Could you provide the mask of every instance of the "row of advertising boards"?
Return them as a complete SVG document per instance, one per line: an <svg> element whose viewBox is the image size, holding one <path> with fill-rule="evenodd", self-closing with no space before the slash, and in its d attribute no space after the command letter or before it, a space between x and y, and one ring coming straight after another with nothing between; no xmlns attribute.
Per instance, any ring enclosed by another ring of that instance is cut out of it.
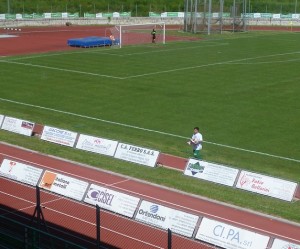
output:
<svg viewBox="0 0 300 249"><path fill-rule="evenodd" d="M193 159L189 159L183 174L188 176L232 187L275 198L286 201L292 201L296 192L298 185L297 183L268 176L213 163ZM44 126L41 136L42 140L70 147L74 147L77 149L113 157L119 159L134 163L151 167L155 167L159 156L159 151L103 138L83 134L48 126ZM21 134L28 136L32 136L33 131L35 124L32 122L2 115L0 115L0 125L1 129Z"/></svg>
<svg viewBox="0 0 300 249"><path fill-rule="evenodd" d="M99 206L104 209L161 229L171 229L174 233L229 249L264 249L272 243L271 249L300 249L300 245L293 244L289 242L274 238L215 220L171 208L111 189L58 173L8 159L4 159L1 164L0 171L1 176L12 180L35 186L77 201ZM269 192L267 195L290 201L298 184L274 178L236 169L221 165L193 159L189 159L184 174L193 177L221 184L260 193L260 191ZM119 142L77 133L45 125L41 136L43 140L87 151L101 154L152 167L156 165L159 152L157 151ZM1 129L32 137L35 123L11 117L0 115L0 125Z"/></svg>
<svg viewBox="0 0 300 249"><path fill-rule="evenodd" d="M300 245L293 244L287 241L275 238L226 223L194 214L175 209L131 195L114 190L105 186L98 185L56 172L47 170L31 165L22 163L15 160L4 158L0 166L0 176L4 177L11 180L34 186L38 186L47 191L69 198L95 206L97 205L101 208L127 217L148 225L165 230L170 229L175 233L189 238L205 242L228 249L264 249L268 248L273 249L300 249Z"/></svg>

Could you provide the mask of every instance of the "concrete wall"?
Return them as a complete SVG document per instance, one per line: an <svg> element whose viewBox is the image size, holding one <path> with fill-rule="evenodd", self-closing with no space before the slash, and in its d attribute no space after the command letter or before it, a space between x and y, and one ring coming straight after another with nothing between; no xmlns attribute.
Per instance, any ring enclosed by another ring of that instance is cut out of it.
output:
<svg viewBox="0 0 300 249"><path fill-rule="evenodd" d="M73 25L111 25L134 24L151 23L164 22L168 25L184 25L184 18L163 18L157 17L153 18L147 17L132 17L130 18L111 18L111 21L107 18L85 18L69 19L65 18L37 19L27 19L9 20L0 20L0 27L13 27L36 26L58 26L65 25L68 21ZM252 26L292 26L296 26L300 27L300 19L288 19L258 18L254 18L250 19L247 19L247 25Z"/></svg>

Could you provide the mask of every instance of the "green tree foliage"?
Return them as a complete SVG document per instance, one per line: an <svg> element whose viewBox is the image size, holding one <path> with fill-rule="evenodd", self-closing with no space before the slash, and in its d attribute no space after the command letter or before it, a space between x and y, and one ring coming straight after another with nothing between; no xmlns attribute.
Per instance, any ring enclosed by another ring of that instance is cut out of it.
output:
<svg viewBox="0 0 300 249"><path fill-rule="evenodd" d="M82 13L87 12L91 13L108 12L132 12L132 16L148 16L149 11L161 13L166 11L171 12L184 11L184 4L185 0L105 0L0 0L0 13L33 13L56 12L71 12L69 13L80 12ZM300 7L297 6L297 0L246 0L247 12L253 12L287 13L293 13L295 12L300 13ZM229 9L233 6L234 0L224 0L224 10ZM212 0L214 9L218 10L220 0ZM235 0L236 4L241 5L244 0ZM205 0L200 0L200 5L204 4Z"/></svg>

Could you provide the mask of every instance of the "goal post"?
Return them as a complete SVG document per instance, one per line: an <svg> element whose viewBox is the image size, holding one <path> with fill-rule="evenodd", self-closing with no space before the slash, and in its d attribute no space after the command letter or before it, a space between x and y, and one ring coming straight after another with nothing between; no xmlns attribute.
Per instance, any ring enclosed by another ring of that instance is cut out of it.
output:
<svg viewBox="0 0 300 249"><path fill-rule="evenodd" d="M154 28L156 32L156 36L155 43L165 44L165 38L166 34L165 29L165 24L164 22L161 22L157 23L136 24L126 25L118 25L110 29L111 33L114 37L117 42L116 41L117 44L120 48L127 45L148 44L152 43L152 36L151 32L152 32Z"/></svg>

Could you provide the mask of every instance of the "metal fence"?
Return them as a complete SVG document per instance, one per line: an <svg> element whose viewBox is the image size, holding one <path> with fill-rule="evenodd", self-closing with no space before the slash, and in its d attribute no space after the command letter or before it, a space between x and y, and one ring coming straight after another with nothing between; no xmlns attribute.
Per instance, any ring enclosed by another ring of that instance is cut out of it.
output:
<svg viewBox="0 0 300 249"><path fill-rule="evenodd" d="M100 208L97 206L90 205L54 194L42 189L22 185L24 194L24 198L16 198L13 202L8 200L2 200L0 207L0 245L10 248L16 249L21 248L31 249L38 248L46 249L69 248L97 248L106 249L128 248L151 249L180 249L184 248L195 249L203 249L216 248L196 240L175 234L170 230L165 230L146 225L134 220ZM27 188L24 192L24 186Z"/></svg>

